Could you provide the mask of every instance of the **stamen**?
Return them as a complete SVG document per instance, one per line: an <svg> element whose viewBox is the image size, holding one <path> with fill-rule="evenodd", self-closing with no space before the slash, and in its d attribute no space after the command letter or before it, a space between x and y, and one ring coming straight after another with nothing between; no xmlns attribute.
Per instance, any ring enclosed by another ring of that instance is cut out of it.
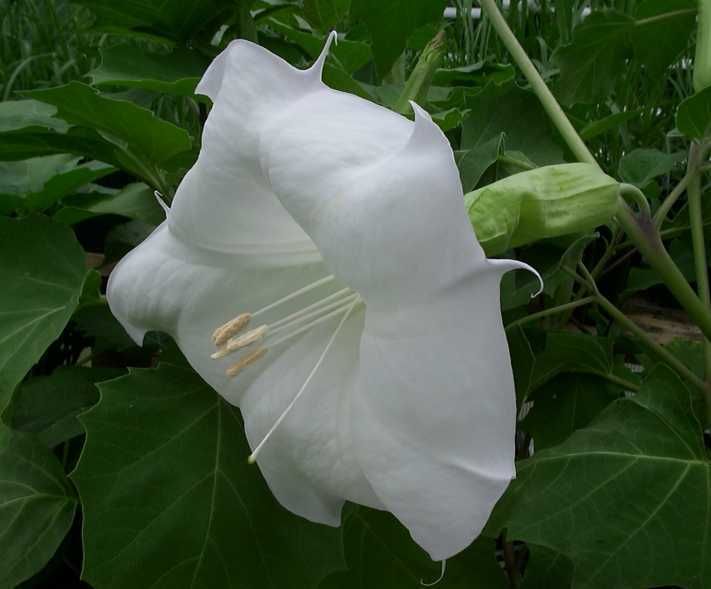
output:
<svg viewBox="0 0 711 589"><path fill-rule="evenodd" d="M276 329L287 323L288 323L301 316L308 313L315 308L319 308L323 305L335 299L342 298L340 297L353 291L347 287L340 290L335 293L324 298L284 318L277 321L270 325L270 329Z"/></svg>
<svg viewBox="0 0 711 589"><path fill-rule="evenodd" d="M249 324L252 315L248 313L243 313L232 319L219 327L213 332L212 337L215 345L219 347L226 343L230 338L238 333Z"/></svg>
<svg viewBox="0 0 711 589"><path fill-rule="evenodd" d="M268 311L280 305L293 299L294 298L330 282L336 278L332 275L330 275L314 282L289 294L282 298L260 309L252 314L253 318Z"/></svg>
<svg viewBox="0 0 711 589"><path fill-rule="evenodd" d="M353 301L360 296L356 293L341 300L337 300L329 304L323 305L319 304L317 308L309 313L285 323L282 321L276 323L282 323L277 329L276 324L270 326L270 335L275 335L282 332L287 331L291 328L301 323L314 317L317 317L332 309L342 307Z"/></svg>
<svg viewBox="0 0 711 589"><path fill-rule="evenodd" d="M352 302L343 315L338 325L330 337L325 347L315 365L310 372L302 386L292 400L248 458L248 463L253 464L256 460L258 454L271 436L283 421L299 399L323 362L327 354L343 326L354 308L359 301L359 298Z"/></svg>
<svg viewBox="0 0 711 589"><path fill-rule="evenodd" d="M268 330L268 325L263 325L254 329L239 337L230 339L225 346L221 347L218 351L212 354L210 358L217 359L221 359L237 350L250 345L262 339L266 334Z"/></svg>
<svg viewBox="0 0 711 589"><path fill-rule="evenodd" d="M326 321L338 315L346 309L350 307L355 307L361 300L359 294L357 297L352 303L348 303L305 325L291 332L287 333L273 341L269 342L270 347L274 347L296 336L301 334Z"/></svg>
<svg viewBox="0 0 711 589"><path fill-rule="evenodd" d="M243 369L262 358L267 353L267 348L262 347L242 357L238 361L227 368L226 375L230 378L237 376Z"/></svg>

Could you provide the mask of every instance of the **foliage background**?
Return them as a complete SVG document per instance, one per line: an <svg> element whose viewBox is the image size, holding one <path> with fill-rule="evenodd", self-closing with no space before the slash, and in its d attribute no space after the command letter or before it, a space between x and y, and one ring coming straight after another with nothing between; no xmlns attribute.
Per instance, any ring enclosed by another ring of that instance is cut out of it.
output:
<svg viewBox="0 0 711 589"><path fill-rule="evenodd" d="M292 516L276 504L255 467L248 467L240 417L192 372L166 335L150 334L143 349L135 346L110 314L102 294L112 266L163 220L152 194L156 189L168 200L197 155L209 101L192 93L205 65L234 37L253 39L301 68L319 53L326 33L335 27L341 35L325 67L328 84L396 109L425 46L444 29L442 60L418 99L447 133L457 157L465 193L519 172L574 159L485 18L471 19L472 0L454 0L455 18L442 19L445 0L253 0L130 1L0 0L0 409L4 408L0 437L0 587L265 587L332 588L415 587L440 573L391 515L348 505L341 530L327 529ZM547 282L544 295L530 302L530 278L508 275L501 288L520 408L519 476L500 503L484 535L449 563L441 587L610 588L674 586L697 588L711 586L711 468L699 394L593 302L578 305L590 292L569 274L581 259L591 268L602 293L703 379L702 338L660 280L611 221L595 230L542 239L507 253L541 268ZM676 122L678 106L693 95L695 0L542 0L535 5L511 0L506 19L607 174L642 189L654 210L684 177L690 139L705 140L711 111L709 94L699 97L689 117L701 135ZM682 197L660 229L672 257L692 284L695 280L688 208ZM573 302L569 311L546 315L545 310Z"/></svg>

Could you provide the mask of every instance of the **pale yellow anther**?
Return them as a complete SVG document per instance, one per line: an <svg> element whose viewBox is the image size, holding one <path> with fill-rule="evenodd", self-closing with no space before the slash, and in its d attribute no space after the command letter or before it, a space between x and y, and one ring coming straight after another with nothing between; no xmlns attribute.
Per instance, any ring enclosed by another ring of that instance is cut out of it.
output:
<svg viewBox="0 0 711 589"><path fill-rule="evenodd" d="M229 378L233 378L239 374L245 368L262 358L266 353L268 349L263 347L256 350L244 356L226 369L226 374Z"/></svg>
<svg viewBox="0 0 711 589"><path fill-rule="evenodd" d="M251 319L251 313L243 313L232 319L219 327L213 332L212 336L215 346L223 346L230 338L237 334L248 325Z"/></svg>
<svg viewBox="0 0 711 589"><path fill-rule="evenodd" d="M268 325L262 325L238 337L232 338L227 341L227 343L210 356L214 359L220 359L240 349L248 346L262 339L266 334L268 330Z"/></svg>

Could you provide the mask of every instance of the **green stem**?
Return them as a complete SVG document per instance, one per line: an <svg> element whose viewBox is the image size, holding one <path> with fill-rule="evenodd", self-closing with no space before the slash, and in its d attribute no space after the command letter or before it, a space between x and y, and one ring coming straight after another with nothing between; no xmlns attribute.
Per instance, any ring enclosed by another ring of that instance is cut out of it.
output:
<svg viewBox="0 0 711 589"><path fill-rule="evenodd" d="M698 294L707 311L711 309L711 299L709 287L709 281L704 232L703 215L701 197L701 180L699 169L701 150L698 144L692 143L689 152L688 172L692 176L687 188L689 214ZM711 423L711 339L707 336L704 342L704 375L708 386L705 392L708 422Z"/></svg>
<svg viewBox="0 0 711 589"><path fill-rule="evenodd" d="M691 175L687 173L663 201L657 210L654 216L654 223L657 228L661 227L665 220L670 210L686 189L691 179Z"/></svg>
<svg viewBox="0 0 711 589"><path fill-rule="evenodd" d="M700 389L705 390L704 382L700 379L684 364L666 349L655 341L642 329L632 321L610 301L600 293L590 274L585 267L581 263L580 267L584 274L588 284L595 294L596 301L616 323L628 331L634 334L647 349L661 360L670 366L689 382Z"/></svg>
<svg viewBox="0 0 711 589"><path fill-rule="evenodd" d="M413 70L408 78L403 91L393 106L394 110L403 114L411 113L410 99L420 104L425 101L435 72L441 61L445 51L445 33L443 29L431 40L423 50Z"/></svg>
<svg viewBox="0 0 711 589"><path fill-rule="evenodd" d="M640 386L636 383L627 380L612 373L601 373L594 373L598 376L612 383L622 387L623 389L636 392L639 390Z"/></svg>
<svg viewBox="0 0 711 589"><path fill-rule="evenodd" d="M581 299L557 306L549 308L539 312L531 314L527 316L512 322L505 327L506 331L540 319L575 309L595 301L595 297L590 296Z"/></svg>
<svg viewBox="0 0 711 589"><path fill-rule="evenodd" d="M599 167L597 161L584 143L547 86L545 82L507 24L494 0L480 0L480 6L486 14L501 40L524 75L550 118L573 153L579 161L589 163Z"/></svg>
<svg viewBox="0 0 711 589"><path fill-rule="evenodd" d="M651 216L651 210L648 201L640 189L635 186L630 184L622 183L619 187L619 192L622 197L627 197L633 200L638 204L640 209L644 214L646 216Z"/></svg>
<svg viewBox="0 0 711 589"><path fill-rule="evenodd" d="M625 232L649 264L660 276L677 300L703 332L707 338L711 339L711 313L704 303L699 299L667 252L656 229L651 218L643 214L635 215L621 197L616 217Z"/></svg>

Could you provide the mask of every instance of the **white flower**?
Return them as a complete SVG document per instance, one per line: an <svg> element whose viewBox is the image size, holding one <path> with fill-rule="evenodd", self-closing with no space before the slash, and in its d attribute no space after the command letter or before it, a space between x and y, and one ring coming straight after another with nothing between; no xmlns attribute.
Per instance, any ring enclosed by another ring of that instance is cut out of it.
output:
<svg viewBox="0 0 711 589"><path fill-rule="evenodd" d="M200 158L181 183L166 221L144 242L125 257L112 273L107 293L111 309L138 343L151 328L172 334L196 371L228 401L242 408L247 437L270 489L286 508L313 521L338 526L344 500L391 511L434 560L442 560L464 549L479 533L514 473L515 400L512 373L499 307L499 279L506 270L526 266L513 260L486 260L465 214L462 191L450 144L428 115L413 103L415 122L354 96L329 89L320 78L329 43L313 67L300 71L261 47L241 40L233 42L209 67L197 89L215 102L204 129ZM212 331L235 316L240 318L215 333L217 354Z"/></svg>

